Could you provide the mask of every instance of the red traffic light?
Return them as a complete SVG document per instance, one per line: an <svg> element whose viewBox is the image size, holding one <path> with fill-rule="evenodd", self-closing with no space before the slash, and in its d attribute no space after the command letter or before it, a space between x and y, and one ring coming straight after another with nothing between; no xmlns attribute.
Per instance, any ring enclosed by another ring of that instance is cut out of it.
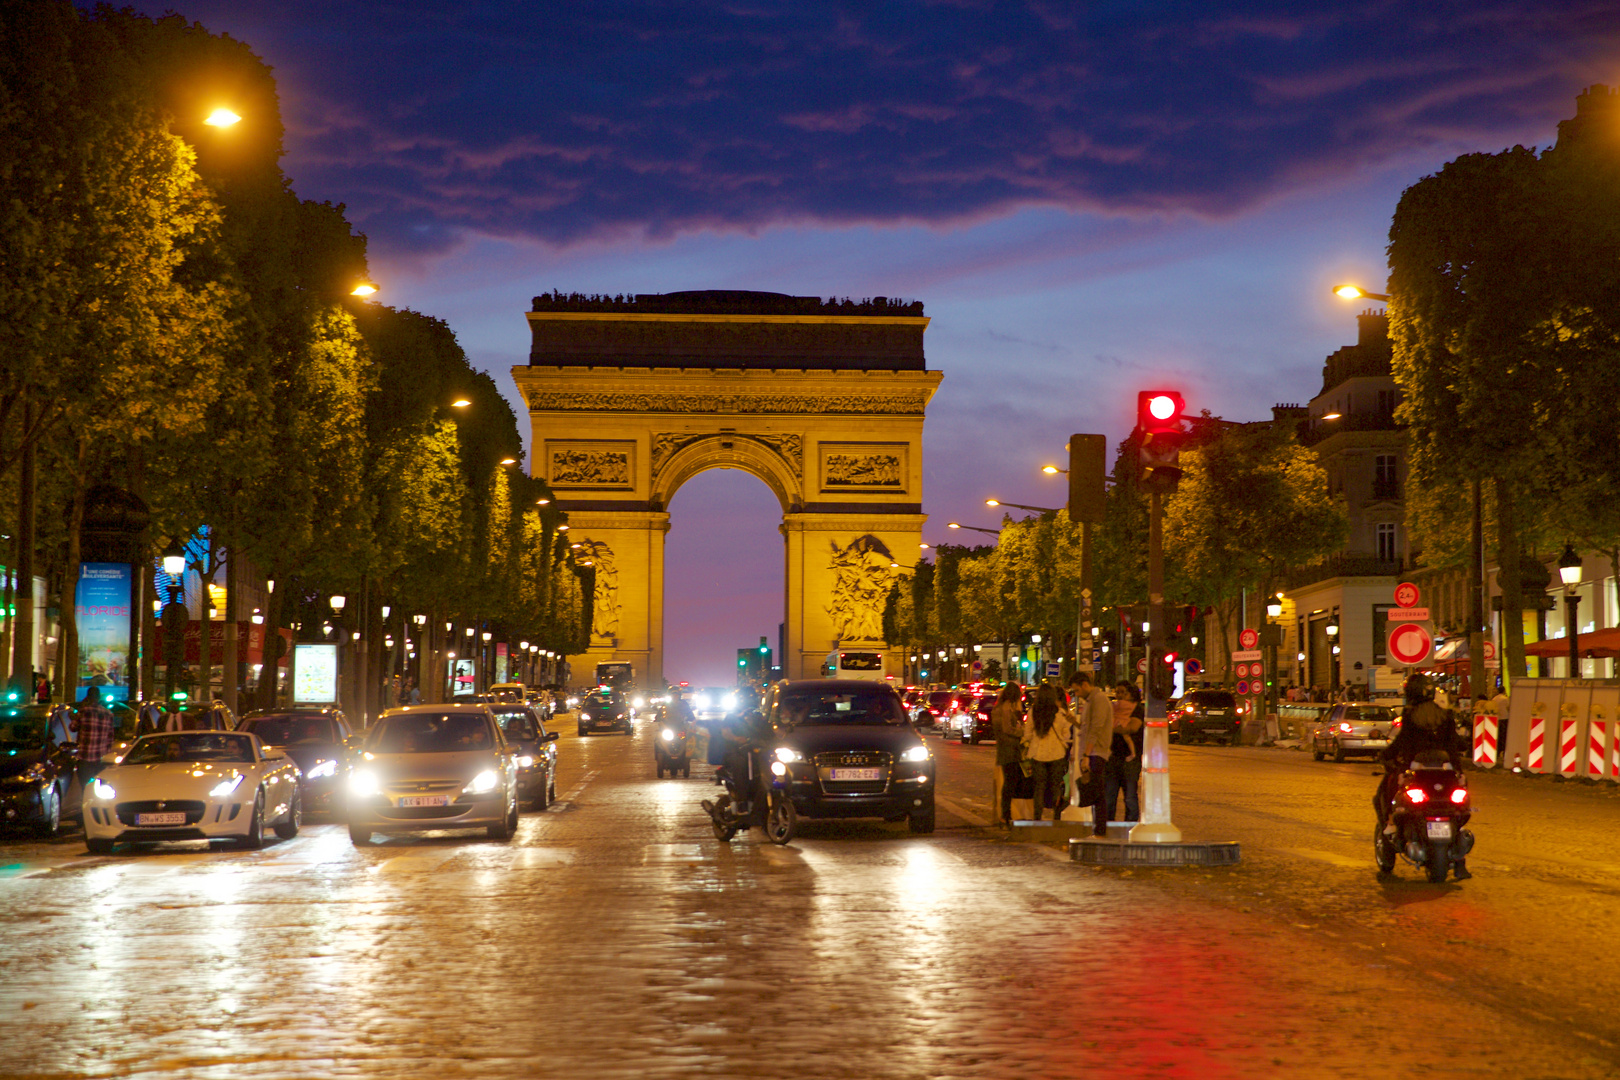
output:
<svg viewBox="0 0 1620 1080"><path fill-rule="evenodd" d="M1145 432L1179 431L1182 414L1185 408L1185 400L1180 393L1168 390L1139 391L1138 400L1138 427Z"/></svg>

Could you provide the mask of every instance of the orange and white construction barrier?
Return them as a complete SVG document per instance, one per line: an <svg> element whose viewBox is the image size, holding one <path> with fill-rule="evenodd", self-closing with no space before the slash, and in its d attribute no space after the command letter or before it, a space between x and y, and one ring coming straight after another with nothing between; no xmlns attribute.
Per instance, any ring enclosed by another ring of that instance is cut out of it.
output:
<svg viewBox="0 0 1620 1080"><path fill-rule="evenodd" d="M1588 722L1588 746L1586 775L1592 778L1602 778L1606 775L1608 751L1609 722L1593 718Z"/></svg>
<svg viewBox="0 0 1620 1080"><path fill-rule="evenodd" d="M1474 718L1473 731L1473 761L1476 766L1483 768L1492 768L1498 764L1498 718L1489 714L1476 714Z"/></svg>
<svg viewBox="0 0 1620 1080"><path fill-rule="evenodd" d="M1538 716L1534 716L1530 719L1528 738L1528 752L1527 767L1530 771L1540 773L1544 767L1545 737L1545 718Z"/></svg>
<svg viewBox="0 0 1620 1080"><path fill-rule="evenodd" d="M1573 718L1559 718L1559 742L1558 771L1560 775L1575 775L1578 770L1579 756L1578 733L1579 723Z"/></svg>

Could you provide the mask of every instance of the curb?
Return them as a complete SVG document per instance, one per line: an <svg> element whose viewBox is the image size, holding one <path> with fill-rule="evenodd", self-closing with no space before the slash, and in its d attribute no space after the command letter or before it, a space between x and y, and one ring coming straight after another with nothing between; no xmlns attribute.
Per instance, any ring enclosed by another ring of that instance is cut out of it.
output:
<svg viewBox="0 0 1620 1080"><path fill-rule="evenodd" d="M1070 860L1087 865L1110 866L1212 866L1235 865L1240 861L1240 845L1237 841L1216 842L1134 843L1126 840L1088 838L1069 841Z"/></svg>

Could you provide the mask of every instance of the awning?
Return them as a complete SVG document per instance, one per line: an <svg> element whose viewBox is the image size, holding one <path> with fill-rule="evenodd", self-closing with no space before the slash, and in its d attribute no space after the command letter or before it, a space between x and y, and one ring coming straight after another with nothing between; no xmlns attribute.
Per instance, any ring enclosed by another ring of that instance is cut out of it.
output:
<svg viewBox="0 0 1620 1080"><path fill-rule="evenodd" d="M1579 634L1576 643L1579 656L1583 658L1610 658L1620 656L1620 628L1605 628ZM1549 658L1569 657L1570 641L1566 638L1553 638L1525 644L1525 655Z"/></svg>

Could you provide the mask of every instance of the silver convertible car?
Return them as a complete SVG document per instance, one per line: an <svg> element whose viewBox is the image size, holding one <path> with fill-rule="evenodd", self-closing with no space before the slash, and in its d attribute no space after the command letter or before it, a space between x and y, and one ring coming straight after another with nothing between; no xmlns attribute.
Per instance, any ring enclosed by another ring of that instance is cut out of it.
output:
<svg viewBox="0 0 1620 1080"><path fill-rule="evenodd" d="M111 852L115 843L231 839L248 848L262 847L266 825L286 840L297 834L301 819L297 765L279 750L268 749L250 732L188 731L145 735L124 750L89 784L83 798L83 819L88 851L99 854Z"/></svg>

